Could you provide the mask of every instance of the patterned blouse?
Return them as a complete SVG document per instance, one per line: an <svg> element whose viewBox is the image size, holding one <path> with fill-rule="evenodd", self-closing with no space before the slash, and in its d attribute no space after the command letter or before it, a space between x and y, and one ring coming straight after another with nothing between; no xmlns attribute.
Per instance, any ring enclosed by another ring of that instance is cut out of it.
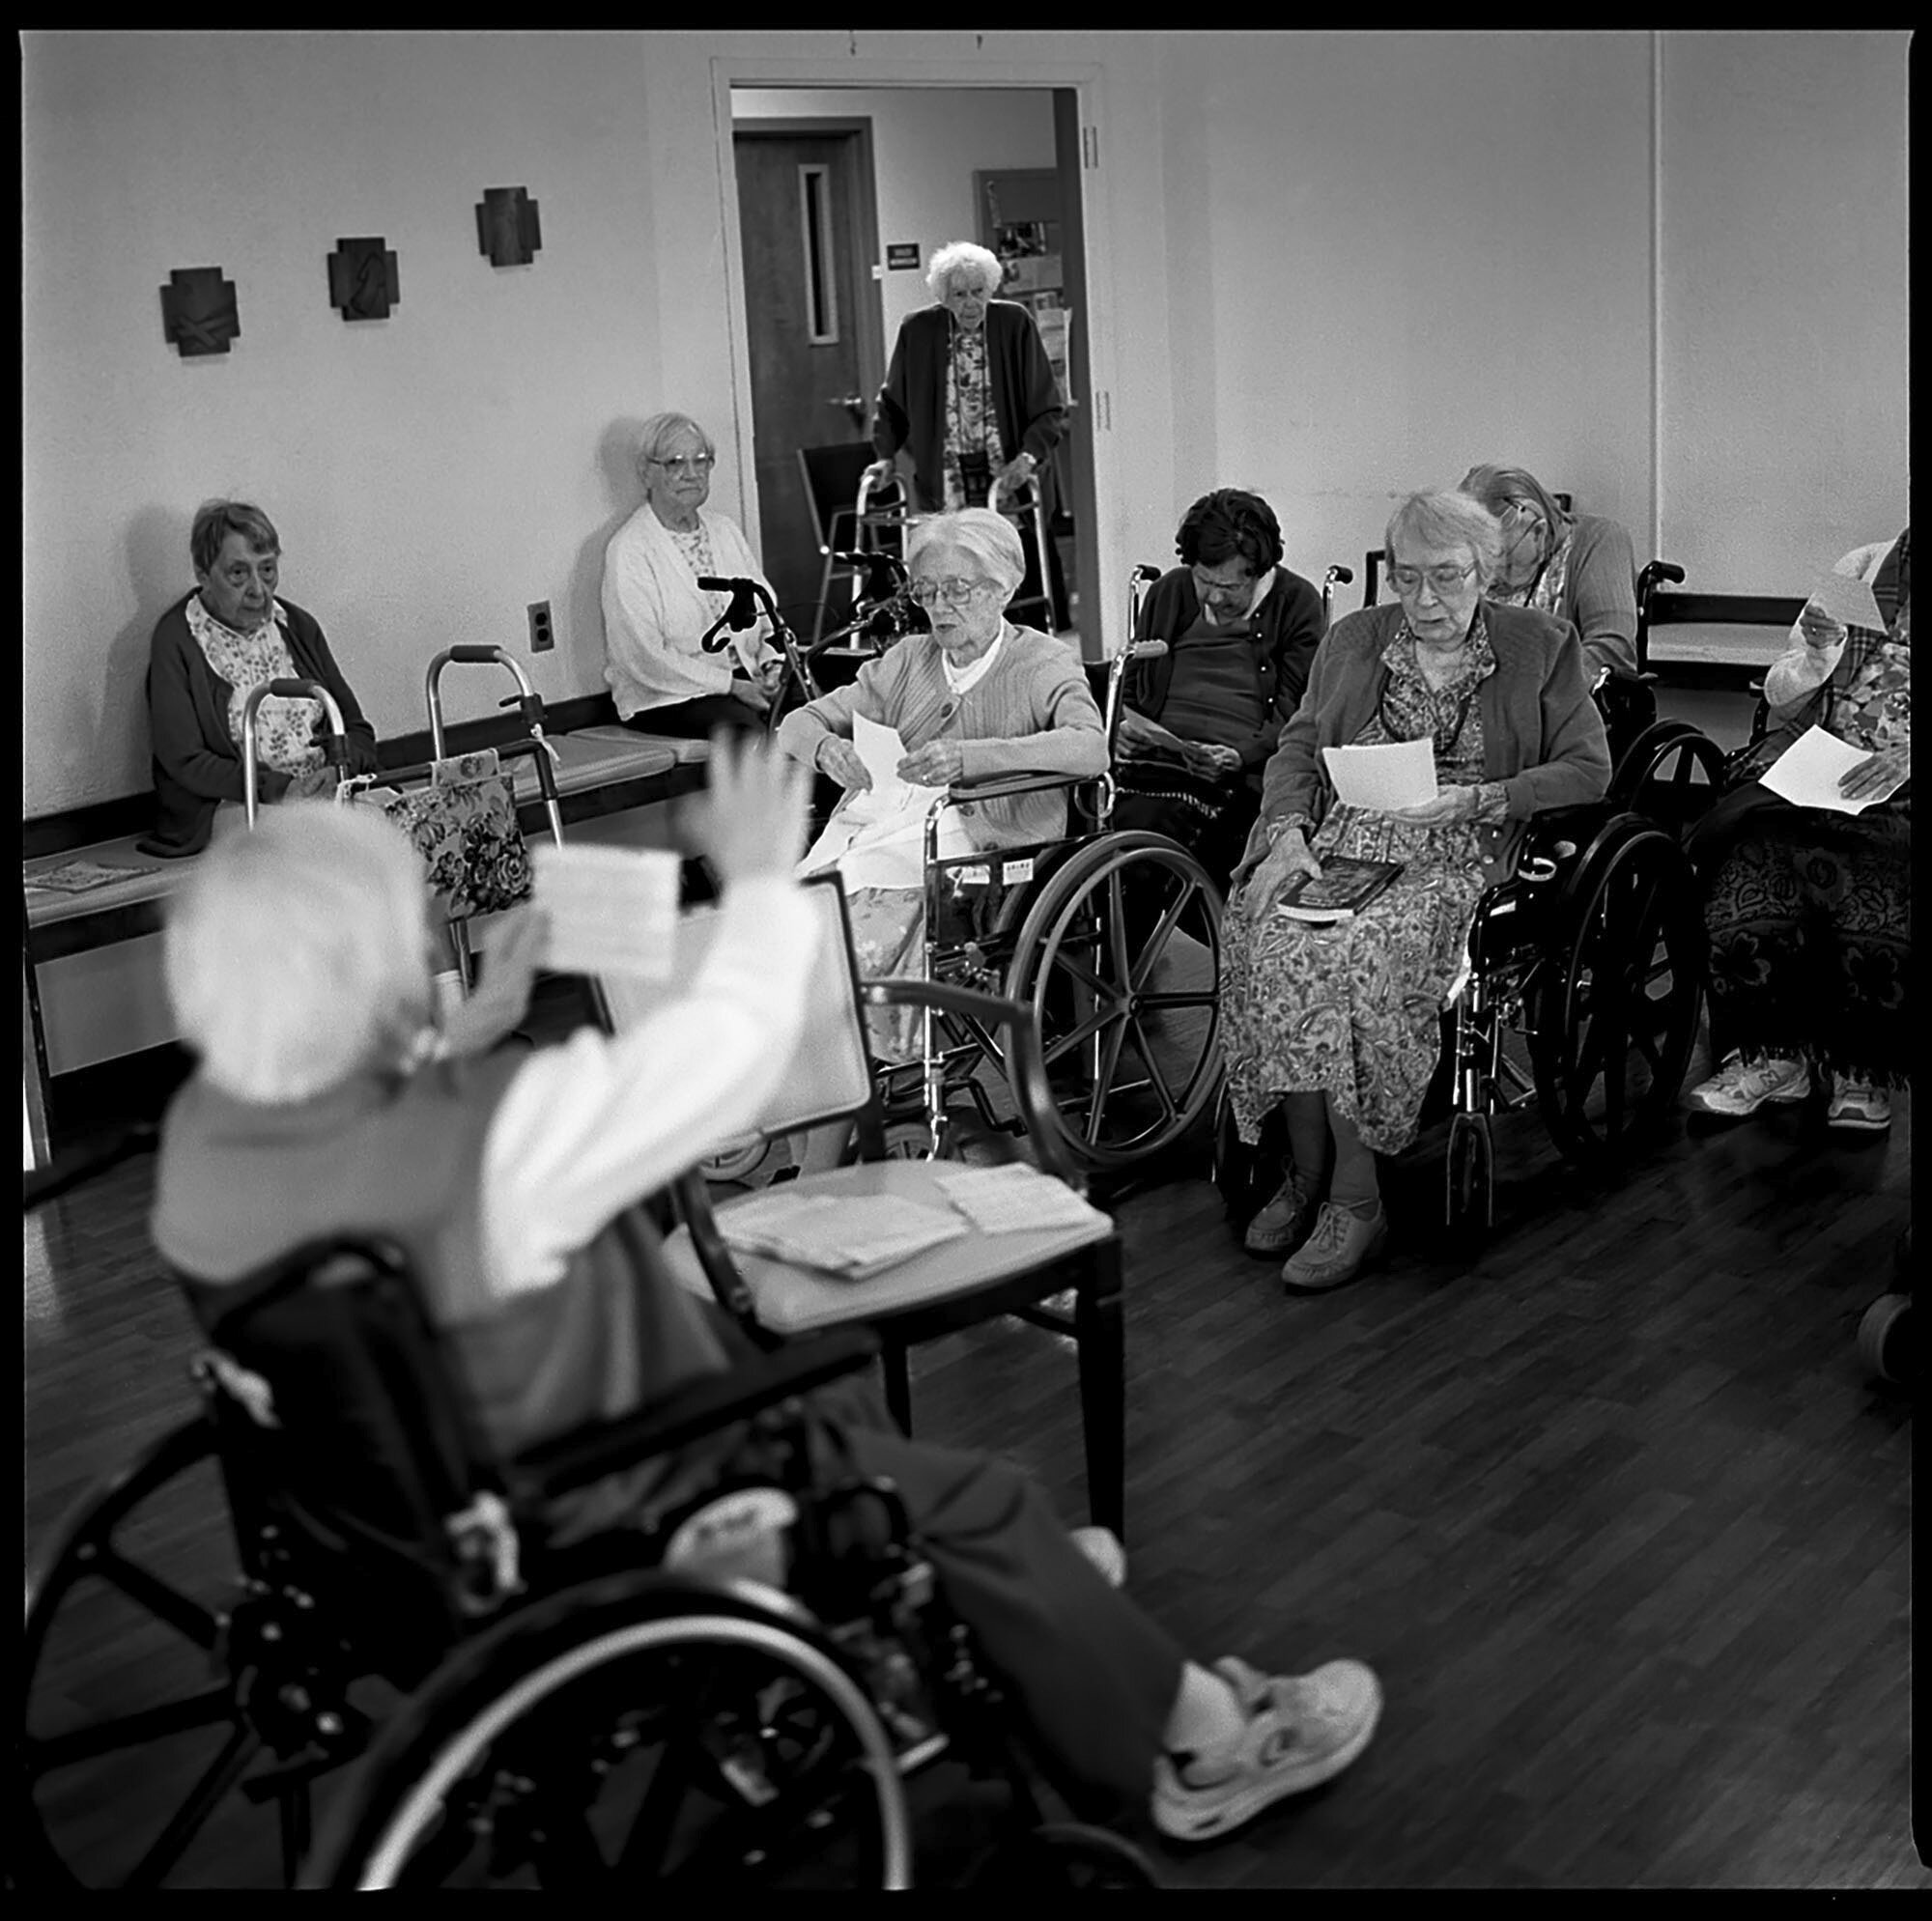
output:
<svg viewBox="0 0 1932 1921"><path fill-rule="evenodd" d="M695 579L718 578L719 574L708 532L701 521L694 530L687 532L668 527L666 528ZM712 622L722 618L730 605L730 595L712 592L705 595Z"/></svg>
<svg viewBox="0 0 1932 1921"><path fill-rule="evenodd" d="M289 616L281 602L273 601L271 616L251 634L240 634L211 614L198 594L189 599L185 611L189 630L212 671L231 688L227 718L232 740L241 751L246 697L255 686L273 679L298 677L284 630ZM314 737L317 726L325 723L325 711L319 701L267 696L258 708L256 719L257 763L293 777L324 766L326 753Z"/></svg>
<svg viewBox="0 0 1932 1921"><path fill-rule="evenodd" d="M1499 605L1521 607L1568 619L1563 609L1575 525L1567 528L1538 574L1519 588L1508 588L1494 581L1486 591L1489 599Z"/></svg>
<svg viewBox="0 0 1932 1921"><path fill-rule="evenodd" d="M992 401L985 327L970 330L954 325L950 347L946 395L946 420L942 463L946 511L985 504L992 471L1001 463L997 420Z"/></svg>

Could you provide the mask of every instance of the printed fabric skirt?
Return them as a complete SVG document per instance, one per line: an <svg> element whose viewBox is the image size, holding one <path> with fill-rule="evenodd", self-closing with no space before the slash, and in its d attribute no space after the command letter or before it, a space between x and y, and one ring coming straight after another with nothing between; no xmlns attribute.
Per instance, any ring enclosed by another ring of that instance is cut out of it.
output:
<svg viewBox="0 0 1932 1921"><path fill-rule="evenodd" d="M1466 824L1420 829L1370 811L1338 805L1318 831L1311 845L1318 859L1332 855L1405 862L1399 878L1352 920L1327 925L1298 922L1272 913L1231 915L1223 944L1223 1041L1233 1111L1241 1140L1253 1144L1283 1093L1321 1090L1376 1153L1398 1153L1415 1139L1424 1097L1440 1057L1440 1016L1446 996L1462 968L1474 907L1487 883L1476 829Z"/></svg>
<svg viewBox="0 0 1932 1921"><path fill-rule="evenodd" d="M923 969L921 951L924 905L924 889L859 888L848 890L846 897L858 975L865 981L894 976L920 976ZM891 1065L920 1059L922 1042L921 1012L917 1008L896 1006L867 1009L867 1043L873 1058Z"/></svg>

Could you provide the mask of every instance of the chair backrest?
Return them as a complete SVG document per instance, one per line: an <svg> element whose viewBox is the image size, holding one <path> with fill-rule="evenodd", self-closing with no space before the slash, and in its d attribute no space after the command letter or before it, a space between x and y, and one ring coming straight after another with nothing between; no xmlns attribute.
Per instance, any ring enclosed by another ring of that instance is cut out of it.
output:
<svg viewBox="0 0 1932 1921"><path fill-rule="evenodd" d="M835 534L840 513L855 523L860 479L876 457L868 441L799 448L798 459L821 555L840 545Z"/></svg>
<svg viewBox="0 0 1932 1921"><path fill-rule="evenodd" d="M1638 610L1638 662L1662 678L1682 684L1746 689L1787 650L1791 629L1805 604L1802 597L1686 593L1657 590L1644 596Z"/></svg>
<svg viewBox="0 0 1932 1921"><path fill-rule="evenodd" d="M758 1118L757 1129L768 1137L851 1116L871 1103L872 1085L846 905L836 872L807 879L802 888L813 910L816 947L809 976L806 1025L784 1077ZM682 915L676 926L674 968L668 980L660 983L611 975L604 984L613 1024L620 1032L633 1028L687 990L718 935L722 911L706 906Z"/></svg>

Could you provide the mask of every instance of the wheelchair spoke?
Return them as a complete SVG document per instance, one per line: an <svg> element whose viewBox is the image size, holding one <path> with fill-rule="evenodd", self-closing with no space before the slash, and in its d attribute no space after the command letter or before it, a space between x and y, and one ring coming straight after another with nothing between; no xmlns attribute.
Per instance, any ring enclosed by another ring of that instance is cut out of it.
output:
<svg viewBox="0 0 1932 1921"><path fill-rule="evenodd" d="M167 1623L195 1645L208 1651L215 1648L220 1629L214 1615L112 1547L102 1547L91 1564L90 1570Z"/></svg>
<svg viewBox="0 0 1932 1921"><path fill-rule="evenodd" d="M239 1780L263 1745L262 1736L251 1728L239 1725L219 1755L200 1778L167 1826L129 1878L130 1885L148 1885L158 1882L175 1865L223 1797Z"/></svg>
<svg viewBox="0 0 1932 1921"><path fill-rule="evenodd" d="M1138 1051L1148 1070L1148 1083L1161 1103L1163 1123L1174 1121L1180 1110L1171 1091L1141 1020L1136 1013L1130 1020Z"/></svg>
<svg viewBox="0 0 1932 1921"><path fill-rule="evenodd" d="M1107 1097L1115 1090L1121 1054L1126 1031L1125 1019L1114 1018L1111 1022L1111 1030L1102 1045L1102 1054L1091 1092L1086 1126L1086 1138L1089 1143L1098 1142Z"/></svg>
<svg viewBox="0 0 1932 1921"><path fill-rule="evenodd" d="M1198 898L1200 890L1197 883L1189 881L1165 912L1143 946L1138 964L1133 968L1129 982L1132 989L1139 993L1164 954L1185 910Z"/></svg>
<svg viewBox="0 0 1932 1921"><path fill-rule="evenodd" d="M232 1691L223 1685L190 1697L96 1722L82 1728L46 1737L25 1737L25 1759L30 1779L108 1754L234 1719L236 1709Z"/></svg>

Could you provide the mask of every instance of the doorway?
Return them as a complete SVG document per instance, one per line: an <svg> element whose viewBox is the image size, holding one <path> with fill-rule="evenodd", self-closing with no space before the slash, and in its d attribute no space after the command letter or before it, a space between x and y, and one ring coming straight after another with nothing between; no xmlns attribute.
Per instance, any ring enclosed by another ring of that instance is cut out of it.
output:
<svg viewBox="0 0 1932 1921"><path fill-rule="evenodd" d="M807 596L817 593L822 566L797 450L806 445L867 440L874 399L902 321L930 302L923 272L932 251L952 240L975 240L1009 260L1009 279L1000 296L1048 312L1036 312L1067 404L1066 425L1054 462L1055 548L1066 584L1071 628L1089 658L1099 658L1099 621L1080 588L1097 569L1091 410L1087 405L1087 319L1078 94L1071 87L756 86L731 83L731 154L735 165L761 557L782 596L810 576ZM876 343L851 342L860 358L854 384L841 384L843 362L800 349L810 297L808 255L798 218L799 190L781 169L815 163L800 155L774 160L785 141L824 138L847 141L863 177L861 218L830 228L835 248L848 231L857 248L851 264L834 268L840 286L853 285ZM1025 244L1060 244L1059 285L1043 289L1037 250L1023 256L988 226L992 207L1008 211L1002 225L1038 224ZM987 177L1003 184L1009 199L985 196ZM856 416L838 405L856 393L863 403Z"/></svg>

